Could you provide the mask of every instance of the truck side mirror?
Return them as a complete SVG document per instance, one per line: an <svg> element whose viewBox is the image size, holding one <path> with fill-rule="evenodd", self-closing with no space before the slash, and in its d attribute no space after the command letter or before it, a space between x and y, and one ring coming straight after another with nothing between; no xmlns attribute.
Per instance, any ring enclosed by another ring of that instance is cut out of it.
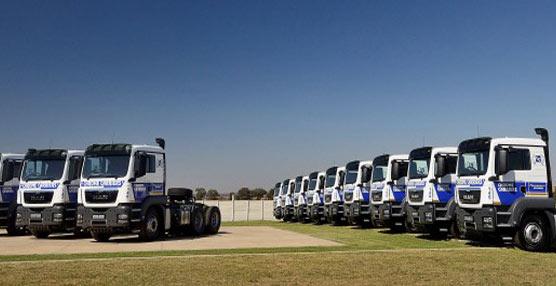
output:
<svg viewBox="0 0 556 286"><path fill-rule="evenodd" d="M340 178L339 185L339 186L343 186L345 181L345 177L346 173L342 171L340 172L339 173Z"/></svg>
<svg viewBox="0 0 556 286"><path fill-rule="evenodd" d="M508 159L509 155L508 149L502 148L496 148L495 161L495 174L498 176L505 174L509 171Z"/></svg>
<svg viewBox="0 0 556 286"><path fill-rule="evenodd" d="M146 172L147 158L144 154L137 154L135 155L134 174L134 178L139 178L145 176Z"/></svg>
<svg viewBox="0 0 556 286"><path fill-rule="evenodd" d="M361 179L361 183L366 183L370 182L371 178L371 173L372 167L366 166L362 166L361 172L362 171Z"/></svg>
<svg viewBox="0 0 556 286"><path fill-rule="evenodd" d="M394 181L399 180L397 179L401 178L400 173L400 166L399 162L397 162L393 161L391 167L391 180Z"/></svg>
<svg viewBox="0 0 556 286"><path fill-rule="evenodd" d="M446 157L442 156L437 156L435 157L436 163L436 167L434 175L435 178L439 178L445 176L447 172L446 167Z"/></svg>
<svg viewBox="0 0 556 286"><path fill-rule="evenodd" d="M14 162L10 161L5 161L3 167L1 176L2 176L1 180L0 180L2 183L7 182L13 179L14 167Z"/></svg>
<svg viewBox="0 0 556 286"><path fill-rule="evenodd" d="M319 184L319 188L317 189L324 189L325 183L325 177L320 177Z"/></svg>

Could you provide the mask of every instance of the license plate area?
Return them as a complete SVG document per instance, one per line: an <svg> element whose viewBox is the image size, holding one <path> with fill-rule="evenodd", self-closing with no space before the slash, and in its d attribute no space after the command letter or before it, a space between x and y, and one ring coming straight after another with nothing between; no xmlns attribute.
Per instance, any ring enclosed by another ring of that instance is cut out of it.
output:
<svg viewBox="0 0 556 286"><path fill-rule="evenodd" d="M106 218L107 217L103 214L93 214L92 217L93 220L105 220Z"/></svg>
<svg viewBox="0 0 556 286"><path fill-rule="evenodd" d="M31 214L30 215L30 219L33 220L42 220L42 214L40 213L33 213Z"/></svg>
<svg viewBox="0 0 556 286"><path fill-rule="evenodd" d="M472 216L467 215L465 216L464 217L464 221L467 222L473 222L474 220Z"/></svg>

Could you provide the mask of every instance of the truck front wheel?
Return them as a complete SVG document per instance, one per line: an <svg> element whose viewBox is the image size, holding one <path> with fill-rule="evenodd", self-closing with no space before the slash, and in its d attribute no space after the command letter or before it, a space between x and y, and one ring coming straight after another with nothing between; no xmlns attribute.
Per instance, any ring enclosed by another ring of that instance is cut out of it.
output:
<svg viewBox="0 0 556 286"><path fill-rule="evenodd" d="M151 207L147 212L147 213L141 225L141 229L139 234L139 238L143 241L152 241L156 240L159 236L161 227L161 219L159 214L157 210Z"/></svg>
<svg viewBox="0 0 556 286"><path fill-rule="evenodd" d="M533 214L531 215L526 215L523 219L520 226L518 232L515 237L515 243L521 248L528 251L541 252L548 250L549 237L547 225L544 219L538 215Z"/></svg>
<svg viewBox="0 0 556 286"><path fill-rule="evenodd" d="M24 229L17 228L14 221L10 222L8 222L7 228L7 232L9 236L17 236L26 234Z"/></svg>
<svg viewBox="0 0 556 286"><path fill-rule="evenodd" d="M98 242L108 242L111 237L111 233L103 232L98 232L92 231L91 234L94 240Z"/></svg>
<svg viewBox="0 0 556 286"><path fill-rule="evenodd" d="M34 236L38 239L43 239L47 238L50 234L50 231L39 230L31 229L31 234Z"/></svg>

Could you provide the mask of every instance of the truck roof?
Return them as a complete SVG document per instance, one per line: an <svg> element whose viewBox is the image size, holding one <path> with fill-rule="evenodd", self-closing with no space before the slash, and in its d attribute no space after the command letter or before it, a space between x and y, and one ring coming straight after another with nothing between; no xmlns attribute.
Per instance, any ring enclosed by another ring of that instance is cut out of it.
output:
<svg viewBox="0 0 556 286"><path fill-rule="evenodd" d="M65 156L82 155L85 153L83 150L79 150L57 149L29 149L25 156L25 159L31 159L29 158L38 159L48 159L59 158Z"/></svg>
<svg viewBox="0 0 556 286"><path fill-rule="evenodd" d="M511 137L501 138L480 137L478 138L468 139L461 142L458 147L458 152L470 152L488 149L491 145L511 145L515 144L522 145L530 145L542 147L546 146L546 143L542 140L538 138L509 138Z"/></svg>
<svg viewBox="0 0 556 286"><path fill-rule="evenodd" d="M2 158L17 159L23 159L25 156L25 154L8 153L0 153L0 157Z"/></svg>

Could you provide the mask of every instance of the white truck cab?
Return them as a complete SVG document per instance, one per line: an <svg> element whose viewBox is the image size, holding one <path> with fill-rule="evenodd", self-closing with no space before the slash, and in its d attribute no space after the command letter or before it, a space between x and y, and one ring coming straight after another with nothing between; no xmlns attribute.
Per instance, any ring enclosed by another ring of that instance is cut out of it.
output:
<svg viewBox="0 0 556 286"><path fill-rule="evenodd" d="M324 214L324 199L323 195L325 186L326 173L317 171L309 174L309 185L307 195L307 208L312 220L314 224L320 224L326 221L326 218Z"/></svg>
<svg viewBox="0 0 556 286"><path fill-rule="evenodd" d="M294 210L296 215L297 221L302 222L310 222L310 217L307 211L307 191L309 184L309 176L302 176L300 182L296 177L296 185L294 197Z"/></svg>
<svg viewBox="0 0 556 286"><path fill-rule="evenodd" d="M348 221L344 215L343 194L343 188L345 176L345 172L346 168L343 166L341 167L333 167L329 168L326 172L325 188L324 193L325 215L327 218L329 223L333 225L340 225Z"/></svg>
<svg viewBox="0 0 556 286"><path fill-rule="evenodd" d="M280 182L276 183L273 192L274 192L273 197L273 213L275 218L279 220L283 217L282 207L281 190L282 184L283 183Z"/></svg>
<svg viewBox="0 0 556 286"><path fill-rule="evenodd" d="M458 148L459 155L455 193L458 206L456 211L457 221L460 231L467 233L489 233L504 237L513 237L516 244L524 249L534 251L545 251L556 241L556 236L554 219L555 209L552 188L548 141L548 130L537 127L536 132L542 139L522 138L490 138L486 137L467 140L461 142Z"/></svg>
<svg viewBox="0 0 556 286"><path fill-rule="evenodd" d="M372 168L372 161L352 161L346 165L346 174L344 188L344 204L345 213L351 223L367 227L371 226L372 222L370 212L370 183Z"/></svg>
<svg viewBox="0 0 556 286"><path fill-rule="evenodd" d="M17 200L18 204L16 219L16 225L29 229L36 238L45 238L53 232L73 232L77 235L81 233L81 229L76 226L76 217L77 199L84 151L80 150L54 149L47 149L41 150L29 149L24 159L21 174Z"/></svg>
<svg viewBox="0 0 556 286"><path fill-rule="evenodd" d="M98 241L106 241L115 233L125 232L138 233L141 240L151 241L166 233L177 234L187 233L198 234L207 232L212 234L217 232L220 226L220 213L217 207L209 207L195 202L191 190L182 188L166 189L166 164L165 141L159 137L156 141L159 146L127 144L93 144L86 149L78 200L80 204L77 214L77 225L90 231L94 238Z"/></svg>
<svg viewBox="0 0 556 286"><path fill-rule="evenodd" d="M455 238L458 236L457 227L455 220L455 214L456 204L454 196L456 177L456 168L458 155L457 151L457 147L421 147L411 151L409 155L408 181L407 184L407 201L406 210L408 222L420 229L424 228L428 232L434 236L446 236L450 230Z"/></svg>
<svg viewBox="0 0 556 286"><path fill-rule="evenodd" d="M395 231L401 231L405 226L405 215L404 210L406 190L407 174L409 154L400 154L398 155L383 155L376 157L373 161L373 167L371 189L371 206L372 218L377 225L381 225L389 227Z"/></svg>
<svg viewBox="0 0 556 286"><path fill-rule="evenodd" d="M286 221L295 221L294 202L295 179L288 179L290 180L286 180L283 182L282 191L282 201L284 208L284 215L283 220Z"/></svg>
<svg viewBox="0 0 556 286"><path fill-rule="evenodd" d="M16 223L17 195L19 187L19 176L24 154L2 153L0 157L0 228L6 228L8 235L17 235L25 233L23 227L16 227Z"/></svg>

